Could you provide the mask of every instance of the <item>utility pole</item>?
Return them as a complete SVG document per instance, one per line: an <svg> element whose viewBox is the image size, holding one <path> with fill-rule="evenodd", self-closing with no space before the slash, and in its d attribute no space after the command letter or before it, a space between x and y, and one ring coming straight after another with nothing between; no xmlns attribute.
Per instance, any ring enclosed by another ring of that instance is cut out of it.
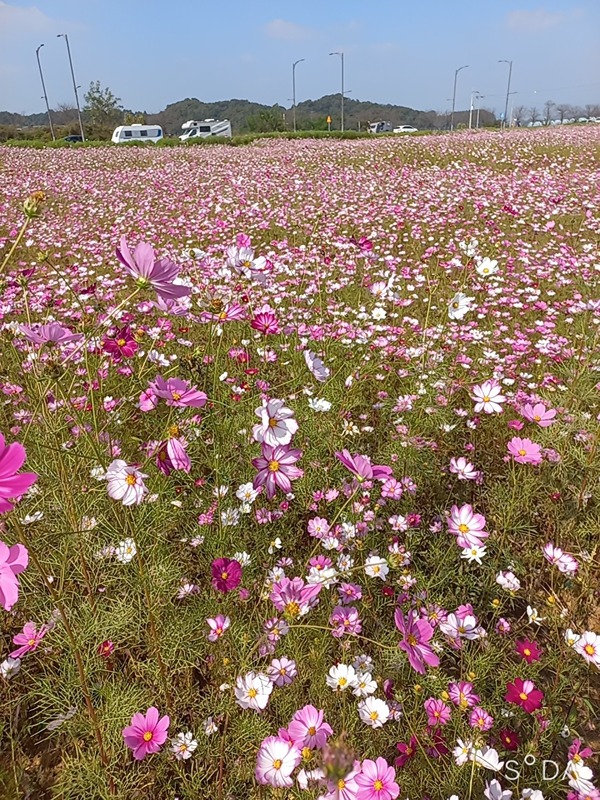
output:
<svg viewBox="0 0 600 800"><path fill-rule="evenodd" d="M454 83L453 95L452 104L451 123L450 128L452 132L454 129L454 121L455 107L456 93L457 81L458 73L462 70L468 67L470 65L465 65L460 67L455 70Z"/></svg>
<svg viewBox="0 0 600 800"><path fill-rule="evenodd" d="M498 61L498 63L509 63L509 69L507 89L506 95L504 115L504 120L505 126L507 123L508 105L509 101L511 81L512 72L512 68L513 62L508 60L503 59Z"/></svg>
<svg viewBox="0 0 600 800"><path fill-rule="evenodd" d="M336 51L329 54L330 55L336 55L340 56L341 60L341 131L344 132L344 97L345 93L344 86L344 52L340 51Z"/></svg>
<svg viewBox="0 0 600 800"><path fill-rule="evenodd" d="M64 37L66 44L74 90L80 130L82 141L85 141L85 137L79 101L76 82L74 72L69 43L68 36L67 34L58 34L57 38Z"/></svg>
<svg viewBox="0 0 600 800"><path fill-rule="evenodd" d="M296 132L296 92L295 73L296 65L306 60L304 59L299 59L292 64L292 70L293 92L293 96L292 100L293 106L293 131Z"/></svg>
<svg viewBox="0 0 600 800"><path fill-rule="evenodd" d="M54 142L56 139L53 126L50 109L48 101L46 89L43 74L39 53L40 49L45 45L41 43L36 49L36 56L39 69L40 75L43 91L43 97L45 101L49 123L50 131Z"/></svg>

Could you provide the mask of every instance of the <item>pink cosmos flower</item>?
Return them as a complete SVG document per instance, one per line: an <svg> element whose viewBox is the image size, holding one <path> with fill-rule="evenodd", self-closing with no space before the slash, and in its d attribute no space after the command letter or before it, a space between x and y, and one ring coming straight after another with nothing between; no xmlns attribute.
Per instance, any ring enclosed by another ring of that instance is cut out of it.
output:
<svg viewBox="0 0 600 800"><path fill-rule="evenodd" d="M261 419L261 423L254 426L253 431L254 438L257 442L266 444L274 448L280 445L288 445L299 427L297 422L294 418L294 411L286 406L283 400L274 399L263 402L262 407L255 409L255 414Z"/></svg>
<svg viewBox="0 0 600 800"><path fill-rule="evenodd" d="M546 409L546 406L542 403L537 403L534 405L528 403L523 406L522 411L523 417L529 421L537 423L539 427L543 428L548 427L554 423L557 412L555 409Z"/></svg>
<svg viewBox="0 0 600 800"><path fill-rule="evenodd" d="M475 480L479 477L479 473L475 468L473 464L463 457L451 458L449 467L449 471L453 474L455 474L459 480Z"/></svg>
<svg viewBox="0 0 600 800"><path fill-rule="evenodd" d="M270 596L270 599L278 610L284 613L289 617L294 619L307 613L316 603L317 598L322 587L321 583L305 585L303 580L296 576L292 581L285 576L278 581L274 583Z"/></svg>
<svg viewBox="0 0 600 800"><path fill-rule="evenodd" d="M544 546L543 551L544 556L548 562L554 565L564 574L570 575L575 575L579 568L579 564L573 556L565 552L560 548L549 542Z"/></svg>
<svg viewBox="0 0 600 800"><path fill-rule="evenodd" d="M247 245L239 246L229 247L227 251L227 264L237 272L248 279L254 279L263 284L266 280L267 274L273 269L273 264L263 256L255 258L253 248Z"/></svg>
<svg viewBox="0 0 600 800"><path fill-rule="evenodd" d="M502 404L506 402L506 397L501 394L501 389L500 385L496 380L492 380L486 381L480 385L476 385L472 388L471 399L475 401L475 413L483 412L489 414L502 412Z"/></svg>
<svg viewBox="0 0 600 800"><path fill-rule="evenodd" d="M378 757L376 762L367 759L362 762L361 772L355 776L355 780L358 785L356 800L395 800L401 789L395 781L395 769L389 765L384 758Z"/></svg>
<svg viewBox="0 0 600 800"><path fill-rule="evenodd" d="M544 696L543 692L536 688L534 683L528 680L524 681L520 678L516 678L514 683L507 683L507 691L504 699L511 703L521 706L529 714L541 707Z"/></svg>
<svg viewBox="0 0 600 800"><path fill-rule="evenodd" d="M230 617L220 614L213 618L207 618L206 621L209 627L210 631L206 638L213 643L218 640L230 626Z"/></svg>
<svg viewBox="0 0 600 800"><path fill-rule="evenodd" d="M196 389L195 387L191 387L188 381L177 378L170 378L166 380L158 374L155 381L149 385L155 396L166 400L168 406L177 407L188 407L201 408L206 404L207 398L205 393Z"/></svg>
<svg viewBox="0 0 600 800"><path fill-rule="evenodd" d="M150 244L142 242L137 244L133 253L129 250L125 236L121 236L120 247L116 247L116 253L119 260L125 267L130 276L134 278L140 287L152 287L156 292L158 296L164 299L173 299L182 297L191 293L191 288L181 285L174 284L181 268L167 258L156 260L154 250Z"/></svg>
<svg viewBox="0 0 600 800"><path fill-rule="evenodd" d="M202 321L215 321L221 323L232 321L238 321L246 319L246 312L243 306L238 303L234 303L226 306L222 311L215 313L206 311L202 312L201 317Z"/></svg>
<svg viewBox="0 0 600 800"><path fill-rule="evenodd" d="M15 544L9 548L4 542L0 540L0 604L6 611L10 611L18 600L19 586L17 575L23 572L26 568L28 564L28 550L23 544Z"/></svg>
<svg viewBox="0 0 600 800"><path fill-rule="evenodd" d="M290 685L297 676L296 662L284 656L279 659L273 659L270 665L267 669L267 674L269 678L276 686L280 687Z"/></svg>
<svg viewBox="0 0 600 800"><path fill-rule="evenodd" d="M513 437L507 444L508 451L513 457L515 462L525 464L539 465L543 459L540 446L527 438Z"/></svg>
<svg viewBox="0 0 600 800"><path fill-rule="evenodd" d="M275 314L269 305L265 304L255 315L250 324L253 329L258 331L264 335L272 335L280 332L280 328L278 320Z"/></svg>
<svg viewBox="0 0 600 800"><path fill-rule="evenodd" d="M456 705L463 709L474 707L479 703L480 697L473 692L473 687L471 683L463 681L449 683L448 691L451 701Z"/></svg>
<svg viewBox="0 0 600 800"><path fill-rule="evenodd" d="M578 639L574 646L574 650L580 655L589 663L593 664L600 669L600 636L592 631L585 631Z"/></svg>
<svg viewBox="0 0 600 800"><path fill-rule="evenodd" d="M191 460L186 450L187 446L186 440L181 438L171 438L159 444L156 454L156 465L163 474L168 475L174 470L180 470L189 474L191 467Z"/></svg>
<svg viewBox="0 0 600 800"><path fill-rule="evenodd" d="M437 667L439 663L439 659L429 644L434 634L434 629L426 619L419 619L410 611L406 617L398 607L395 612L395 623L403 638L399 643L400 649L407 653L411 667L420 674L425 674L426 666Z"/></svg>
<svg viewBox="0 0 600 800"><path fill-rule="evenodd" d="M166 715L159 719L159 711L154 707L149 707L145 715L139 712L132 716L130 725L124 728L122 732L125 743L133 752L134 759L139 760L145 759L146 755L158 752L166 740L171 718Z"/></svg>
<svg viewBox="0 0 600 800"><path fill-rule="evenodd" d="M213 561L211 566L212 582L213 588L222 593L228 593L237 587L241 583L242 577L242 567L238 561L225 558L220 558Z"/></svg>
<svg viewBox="0 0 600 800"><path fill-rule="evenodd" d="M392 476L392 468L382 465L372 465L370 458L368 456L356 454L352 456L349 451L345 449L343 451L334 453L336 457L355 477L359 483L369 480L376 480L385 481Z"/></svg>
<svg viewBox="0 0 600 800"><path fill-rule="evenodd" d="M112 499L119 500L126 506L140 504L148 490L143 480L147 475L138 471L136 467L127 465L125 461L116 458L107 468L105 478L108 484L108 494Z"/></svg>
<svg viewBox="0 0 600 800"><path fill-rule="evenodd" d="M301 469L293 465L302 457L302 451L285 445L274 447L262 443L262 456L252 459L252 464L259 471L252 482L255 489L265 485L268 499L272 499L278 488L287 495L291 492L291 481L302 477L304 473Z"/></svg>
<svg viewBox="0 0 600 800"><path fill-rule="evenodd" d="M448 526L449 532L456 536L458 546L464 549L483 545L483 540L490 535L485 529L486 521L482 514L475 514L470 504L464 504L460 508L456 505L452 506L448 520Z"/></svg>
<svg viewBox="0 0 600 800"><path fill-rule="evenodd" d="M262 785L270 785L277 788L291 787L293 783L291 775L302 759L301 751L296 745L279 737L271 736L263 740L258 753L255 774L257 782Z"/></svg>
<svg viewBox="0 0 600 800"><path fill-rule="evenodd" d="M6 446L4 437L0 432L0 514L12 510L15 504L11 501L21 497L37 480L38 476L36 473L17 473L26 460L26 451L18 441Z"/></svg>
<svg viewBox="0 0 600 800"><path fill-rule="evenodd" d="M102 343L103 350L109 354L115 363L119 363L124 358L130 358L134 356L138 349L138 344L133 336L130 328L126 326L105 337Z"/></svg>
<svg viewBox="0 0 600 800"><path fill-rule="evenodd" d="M20 646L9 654L11 658L22 658L22 656L36 650L41 640L43 639L50 629L47 625L42 625L38 630L35 622L29 621L24 626L21 633L16 634L13 638L13 643Z"/></svg>
<svg viewBox="0 0 600 800"><path fill-rule="evenodd" d="M358 611L355 607L348 607L338 606L333 611L329 619L329 624L333 627L332 634L335 638L340 638L345 635L356 635L361 632L362 627Z"/></svg>
<svg viewBox="0 0 600 800"><path fill-rule="evenodd" d="M477 706L473 708L469 717L469 723L472 728L475 728L481 731L488 731L493 727L494 719L484 708Z"/></svg>
<svg viewBox="0 0 600 800"><path fill-rule="evenodd" d="M424 703L424 708L427 714L427 724L432 727L441 726L445 725L450 720L451 714L451 709L441 700L430 696Z"/></svg>
<svg viewBox="0 0 600 800"><path fill-rule="evenodd" d="M78 341L83 338L83 334L75 334L55 322L39 326L35 329L29 326L21 324L19 327L21 331L29 340L35 344L41 345L49 343L52 344L65 344Z"/></svg>
<svg viewBox="0 0 600 800"><path fill-rule="evenodd" d="M288 726L288 731L291 738L299 748L307 747L310 749L321 749L333 731L329 724L324 721L324 712L311 705L306 705L296 712Z"/></svg>

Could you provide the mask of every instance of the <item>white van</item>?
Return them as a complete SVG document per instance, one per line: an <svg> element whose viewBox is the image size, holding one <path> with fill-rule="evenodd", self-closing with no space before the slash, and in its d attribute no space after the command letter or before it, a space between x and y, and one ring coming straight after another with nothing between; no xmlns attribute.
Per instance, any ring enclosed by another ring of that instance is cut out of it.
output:
<svg viewBox="0 0 600 800"><path fill-rule="evenodd" d="M163 137L163 132L161 126L157 125L132 124L119 126L113 131L112 140L113 143L120 143L133 141L152 142L159 142Z"/></svg>
<svg viewBox="0 0 600 800"><path fill-rule="evenodd" d="M232 137L232 130L230 120L225 120L221 121L213 119L206 119L203 121L197 121L191 120L183 124L182 129L186 132L178 137L183 141L187 141L194 138L206 138L214 136Z"/></svg>

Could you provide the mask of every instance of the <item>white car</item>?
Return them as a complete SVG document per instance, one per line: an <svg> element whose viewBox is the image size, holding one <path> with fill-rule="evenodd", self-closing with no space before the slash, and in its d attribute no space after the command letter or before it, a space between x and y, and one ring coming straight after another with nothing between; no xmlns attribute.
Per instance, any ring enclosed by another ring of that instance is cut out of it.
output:
<svg viewBox="0 0 600 800"><path fill-rule="evenodd" d="M403 125L393 129L393 133L397 134L410 133L414 133L418 132L418 129L412 126L408 125Z"/></svg>

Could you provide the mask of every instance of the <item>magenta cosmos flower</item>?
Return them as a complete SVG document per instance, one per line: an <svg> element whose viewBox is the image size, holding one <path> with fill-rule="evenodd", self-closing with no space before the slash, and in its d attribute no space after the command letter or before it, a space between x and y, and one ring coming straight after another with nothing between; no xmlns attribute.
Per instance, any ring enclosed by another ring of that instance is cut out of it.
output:
<svg viewBox="0 0 600 800"><path fill-rule="evenodd" d="M300 764L302 757L300 749L294 744L279 737L272 736L266 738L261 744L257 757L255 776L258 783L262 785L270 785L277 788L290 787L294 784L291 775L294 769Z"/></svg>
<svg viewBox="0 0 600 800"><path fill-rule="evenodd" d="M507 444L508 451L513 458L515 462L525 464L539 465L543 460L540 446L527 438L513 437Z"/></svg>
<svg viewBox="0 0 600 800"><path fill-rule="evenodd" d="M24 624L22 631L13 637L13 643L20 646L9 654L11 658L22 658L23 655L36 650L40 642L45 636L49 629L48 625L43 625L38 629L34 622L30 621Z"/></svg>
<svg viewBox="0 0 600 800"><path fill-rule="evenodd" d="M166 380L158 374L155 381L150 383L150 388L155 396L166 400L167 406L178 407L190 407L201 408L206 404L207 398L206 394L191 386L188 381L177 378L170 378Z"/></svg>
<svg viewBox="0 0 600 800"><path fill-rule="evenodd" d="M251 327L264 335L271 335L279 333L280 329L278 320L274 312L268 305L264 305L255 315L251 322Z"/></svg>
<svg viewBox="0 0 600 800"><path fill-rule="evenodd" d="M12 510L14 505L11 501L22 496L38 479L37 473L23 473L17 474L18 470L22 467L26 459L26 451L20 443L15 442L9 445L5 444L4 436L0 432L0 514Z"/></svg>
<svg viewBox="0 0 600 800"><path fill-rule="evenodd" d="M288 727L288 732L293 742L300 748L318 749L322 748L333 731L329 724L324 721L324 712L311 705L306 705L295 713Z"/></svg>
<svg viewBox="0 0 600 800"><path fill-rule="evenodd" d="M156 451L156 464L159 470L168 476L174 470L180 470L189 473L191 469L191 460L186 450L187 446L187 442L182 438L171 438L159 444Z"/></svg>
<svg viewBox="0 0 600 800"><path fill-rule="evenodd" d="M338 459L354 476L361 483L367 480L377 480L384 481L391 477L393 471L390 467L382 465L373 465L368 456L357 454L351 455L349 451L345 449L340 452L335 452L335 455Z"/></svg>
<svg viewBox="0 0 600 800"><path fill-rule="evenodd" d="M543 692L535 687L534 683L528 680L524 681L520 678L516 678L514 683L507 683L507 691L504 699L509 702L520 706L529 714L541 707L544 696Z"/></svg>
<svg viewBox="0 0 600 800"><path fill-rule="evenodd" d="M242 575L242 567L238 561L225 558L220 558L213 561L211 567L212 581L211 581L213 588L223 593L228 593L237 587L241 583Z"/></svg>
<svg viewBox="0 0 600 800"><path fill-rule="evenodd" d="M293 465L302 457L302 450L290 448L286 445L273 447L262 443L262 456L252 459L252 464L259 471L252 482L255 489L265 485L268 500L275 495L277 488L286 494L291 492L291 481L302 477L304 473L301 469Z"/></svg>
<svg viewBox="0 0 600 800"><path fill-rule="evenodd" d="M483 545L483 540L490 535L485 529L486 521L482 514L475 514L470 504L464 504L460 508L456 505L452 506L448 520L448 526L449 532L456 536L458 546L464 549Z"/></svg>
<svg viewBox="0 0 600 800"><path fill-rule="evenodd" d="M355 780L358 785L357 800L395 800L401 790L395 780L395 769L389 765L384 758L380 757L375 762L366 758L362 763L361 772L355 776Z"/></svg>
<svg viewBox="0 0 600 800"><path fill-rule="evenodd" d="M39 326L35 329L29 326L21 324L19 327L22 333L32 342L38 345L49 344L65 344L78 341L83 338L83 334L74 334L69 330L55 322Z"/></svg>
<svg viewBox="0 0 600 800"><path fill-rule="evenodd" d="M120 246L116 248L117 257L125 267L127 272L134 278L139 287L152 287L160 298L167 299L179 298L191 294L191 288L173 283L180 271L180 267L168 259L156 260L154 250L150 244L141 242L136 245L133 254L129 250L125 236L121 236Z"/></svg>
<svg viewBox="0 0 600 800"><path fill-rule="evenodd" d="M6 611L10 611L18 600L19 586L17 575L24 571L28 564L28 552L26 547L20 544L15 544L9 548L4 542L0 540L0 604Z"/></svg>
<svg viewBox="0 0 600 800"><path fill-rule="evenodd" d="M125 743L133 752L134 759L139 760L145 759L146 755L158 752L167 738L167 733L170 723L170 718L166 715L159 719L159 711L154 707L149 707L145 715L141 713L134 714L131 720L131 724L123 729L122 733Z"/></svg>
<svg viewBox="0 0 600 800"><path fill-rule="evenodd" d="M439 659L429 644L434 634L434 629L426 619L417 619L410 611L406 618L398 607L394 617L396 626L402 635L402 639L399 643L399 647L407 654L411 667L420 674L425 674L426 666L437 667L439 663Z"/></svg>
<svg viewBox="0 0 600 800"><path fill-rule="evenodd" d="M148 490L143 480L147 475L138 471L134 466L129 466L124 460L116 459L111 463L107 469L105 477L108 485L108 494L113 499L121 501L123 505L127 506L140 504Z"/></svg>
<svg viewBox="0 0 600 800"><path fill-rule="evenodd" d="M517 654L521 656L529 664L540 660L542 652L535 641L525 640L515 642L515 647Z"/></svg>
<svg viewBox="0 0 600 800"><path fill-rule="evenodd" d="M124 358L132 358L138 350L138 345L129 327L126 326L105 337L102 343L103 350L109 354L115 363L119 363Z"/></svg>
<svg viewBox="0 0 600 800"><path fill-rule="evenodd" d="M450 719L451 715L451 709L441 700L434 697L429 697L424 703L424 708L427 714L427 722L429 726L433 727L445 725Z"/></svg>
<svg viewBox="0 0 600 800"><path fill-rule="evenodd" d="M547 409L543 403L537 403L533 405L528 403L523 406L522 411L523 417L528 421L537 423L540 428L548 427L554 423L557 412L555 409Z"/></svg>

